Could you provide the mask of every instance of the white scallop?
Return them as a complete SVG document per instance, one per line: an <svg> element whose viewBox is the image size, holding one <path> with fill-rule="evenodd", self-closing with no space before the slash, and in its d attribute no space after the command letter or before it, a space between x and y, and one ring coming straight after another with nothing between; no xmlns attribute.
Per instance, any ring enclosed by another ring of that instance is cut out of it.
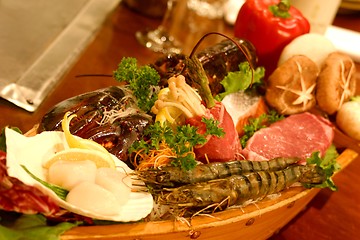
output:
<svg viewBox="0 0 360 240"><path fill-rule="evenodd" d="M43 132L31 137L27 137L11 129L5 128L7 151L7 162L8 172L10 176L15 177L25 183L36 187L51 197L63 208L78 214L96 219L116 221L124 222L137 221L142 219L148 215L153 210L153 199L151 194L142 192L131 192L129 199L115 215L107 216L72 205L61 199L51 190L32 178L20 165L23 165L32 173L41 179L46 181L46 176L45 171L42 166L42 162L47 160L51 156L61 149L66 149L67 146L63 132ZM132 170L124 163L113 156L116 163L117 168L129 174Z"/></svg>
<svg viewBox="0 0 360 240"><path fill-rule="evenodd" d="M118 203L121 205L125 204L129 199L130 194L132 185L132 180L129 175L125 173L115 169L109 168L98 168L96 174L95 183L99 185L108 190L114 194L118 200Z"/></svg>
<svg viewBox="0 0 360 240"><path fill-rule="evenodd" d="M97 170L96 164L92 161L88 160L82 161L58 161L51 165L48 171L47 181L51 183L57 185L66 189L71 190L75 186L80 183L84 181L91 182L95 183L95 179Z"/></svg>
<svg viewBox="0 0 360 240"><path fill-rule="evenodd" d="M76 185L68 194L66 198L66 201L74 206L87 210L96 214L100 214L106 216L112 216L117 214L121 210L121 206L118 202L117 197L113 193L106 189L98 185L93 182L88 182L84 181Z"/></svg>

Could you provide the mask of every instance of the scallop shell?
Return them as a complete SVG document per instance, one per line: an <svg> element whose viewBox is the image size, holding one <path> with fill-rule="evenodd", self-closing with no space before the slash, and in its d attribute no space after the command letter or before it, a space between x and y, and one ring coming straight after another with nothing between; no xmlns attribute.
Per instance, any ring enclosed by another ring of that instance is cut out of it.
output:
<svg viewBox="0 0 360 240"><path fill-rule="evenodd" d="M54 192L31 177L20 165L24 165L32 174L43 180L46 180L45 171L42 166L43 161L45 161L52 155L61 150L68 148L63 132L50 131L41 133L31 137L27 137L9 128L5 128L7 151L7 160L8 174L13 177L17 178L26 184L33 186L37 188L54 199L59 206L71 212L96 219L114 221L125 222L138 221L149 215L153 208L153 199L151 194L143 192L131 192L128 202L122 206L121 210L116 215L108 216L100 215L77 207L59 198ZM124 163L113 156L118 168L124 170L128 173L133 171ZM138 180L135 184L139 184Z"/></svg>

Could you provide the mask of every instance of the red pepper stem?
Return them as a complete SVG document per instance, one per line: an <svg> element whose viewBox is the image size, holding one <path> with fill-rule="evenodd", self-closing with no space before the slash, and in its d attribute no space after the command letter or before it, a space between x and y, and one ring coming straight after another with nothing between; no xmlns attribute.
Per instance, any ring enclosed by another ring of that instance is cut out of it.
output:
<svg viewBox="0 0 360 240"><path fill-rule="evenodd" d="M279 10L281 11L288 12L288 11L290 8L290 1L288 0L281 0L278 5Z"/></svg>
<svg viewBox="0 0 360 240"><path fill-rule="evenodd" d="M286 18L292 17L291 16L289 12L290 6L290 0L282 0L276 5L271 5L269 6L269 10L275 17Z"/></svg>

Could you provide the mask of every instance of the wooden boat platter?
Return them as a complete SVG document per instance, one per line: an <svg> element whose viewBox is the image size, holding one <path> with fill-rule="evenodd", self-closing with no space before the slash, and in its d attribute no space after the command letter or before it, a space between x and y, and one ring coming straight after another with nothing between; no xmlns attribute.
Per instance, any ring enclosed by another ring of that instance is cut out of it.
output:
<svg viewBox="0 0 360 240"><path fill-rule="evenodd" d="M70 229L61 236L61 240L80 240L84 239L119 240L144 240L167 239L175 240L188 239L199 239L216 240L220 239L233 240L243 239L250 240L256 240L267 239L277 232L295 217L299 213L305 209L307 204L313 199L320 190L319 188L306 189L302 187L292 187L281 192L279 196L271 199L267 198L252 204L242 207L233 208L220 212L214 213L210 215L197 215L191 219L181 220L172 220L126 223L119 223L107 225L85 226L81 226ZM338 174L345 168L355 159L358 157L359 143L343 134L337 129L335 129L334 145L342 147L349 146L353 149L347 148L338 156L337 160L342 168L334 174ZM30 136L36 135L37 125L25 135Z"/></svg>
<svg viewBox="0 0 360 240"><path fill-rule="evenodd" d="M76 227L69 230L61 236L61 240L70 240L93 239L109 240L113 239L120 240L144 240L167 239L175 240L186 239L200 239L215 240L219 239L234 240L242 239L253 240L267 239L273 235L294 218L297 214L305 209L307 204L313 199L320 190L319 188L307 189L300 187L293 187L281 192L280 196L271 199L267 198L256 203L241 207L234 208L208 215L200 215L196 216L191 219L181 220L172 220L128 223L119 223L107 225L85 226ZM341 167L340 171L334 174L340 174L342 169L346 168L352 161L358 157L358 152L347 148L338 156L337 160ZM336 130L334 142L337 145L344 144L348 146L354 146L354 140L347 137ZM25 135L32 136L36 134L36 126ZM354 149L358 150L358 146Z"/></svg>
<svg viewBox="0 0 360 240"><path fill-rule="evenodd" d="M71 229L61 236L61 240L100 239L137 240L170 239L174 240L181 239L205 239L209 240L222 239L232 240L239 239L256 240L268 238L278 231L306 207L306 206L321 189L305 189L301 187L292 187L282 192L278 198L272 199L265 199L254 204L251 204L241 208L235 208L212 214L211 216L197 216L191 219L191 227L189 222L177 220L178 221L160 221L129 223L123 223L111 225L91 226L82 226ZM339 163L343 169L358 156L358 153L349 149L342 152L338 158Z"/></svg>

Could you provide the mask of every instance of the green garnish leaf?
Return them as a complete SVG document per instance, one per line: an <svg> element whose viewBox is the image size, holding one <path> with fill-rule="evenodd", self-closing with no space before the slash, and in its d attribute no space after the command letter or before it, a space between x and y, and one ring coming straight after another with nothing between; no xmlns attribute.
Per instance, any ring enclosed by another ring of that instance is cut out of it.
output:
<svg viewBox="0 0 360 240"><path fill-rule="evenodd" d="M29 171L26 167L27 166L21 165L22 168L33 178L40 183L46 187L50 189L59 197L63 200L65 200L67 195L69 191L56 185L49 183L39 178Z"/></svg>
<svg viewBox="0 0 360 240"><path fill-rule="evenodd" d="M134 58L123 58L119 64L117 70L113 74L114 78L118 81L122 82L123 80L129 84L129 88L133 91L134 96L136 97L139 108L146 112L149 112L154 103L157 99L157 95L160 88L158 84L160 80L160 76L156 70L147 65L139 67L137 65L137 60Z"/></svg>
<svg viewBox="0 0 360 240"><path fill-rule="evenodd" d="M307 158L307 164L314 164L321 168L324 172L326 180L323 183L319 184L305 184L304 186L308 188L314 188L312 187L321 188L329 188L333 191L337 191L337 188L331 177L333 176L333 174L341 168L339 164L336 160L339 155L334 145L331 145L327 151L326 151L325 155L322 159L319 152L315 152L310 156L312 157Z"/></svg>
<svg viewBox="0 0 360 240"><path fill-rule="evenodd" d="M22 214L22 215L9 223L5 220L4 225L0 217L0 239L15 240L36 240L40 239L55 240L59 240L61 235L66 231L81 224L78 222L73 223L67 222L63 222L56 225L48 226L46 217L40 214L33 215L29 214Z"/></svg>
<svg viewBox="0 0 360 240"><path fill-rule="evenodd" d="M351 101L360 102L360 95L358 96L354 96L350 98Z"/></svg>
<svg viewBox="0 0 360 240"><path fill-rule="evenodd" d="M135 141L129 149L130 153L142 150L147 153L151 150L155 149L159 149L161 143L166 143L168 147L172 149L176 156L171 162L172 165L182 168L184 170L189 170L195 167L197 163L193 151L193 147L197 145L201 145L206 143L208 135L213 135L220 137L224 135L223 129L218 127L219 122L213 119L202 118L202 122L206 123L206 131L203 135L198 133L198 128L189 124L177 126L175 130L167 124L161 124L160 122L156 122L145 130L144 134L151 139L146 140Z"/></svg>
<svg viewBox="0 0 360 240"><path fill-rule="evenodd" d="M4 127L1 132L0 137L0 150L6 152L6 140L5 131L5 127ZM21 134L22 134L22 132L19 128L15 127L9 127L13 130Z"/></svg>
<svg viewBox="0 0 360 240"><path fill-rule="evenodd" d="M218 120L211 118L204 118L203 116L202 121L202 122L206 124L206 131L205 135L211 135L219 137L223 137L225 134L225 133L223 129L224 128L220 128L219 125L220 122Z"/></svg>
<svg viewBox="0 0 360 240"><path fill-rule="evenodd" d="M266 116L266 120L268 125L272 124L280 120L285 119L285 116L280 114L274 110L270 110Z"/></svg>
<svg viewBox="0 0 360 240"><path fill-rule="evenodd" d="M270 110L267 114L265 113L256 118L251 118L249 119L249 123L244 126L243 131L244 129L244 134L241 138L240 141L243 148L245 148L247 141L253 136L255 132L263 128L267 127L271 124L283 119L284 119L284 116L279 114L274 110Z"/></svg>
<svg viewBox="0 0 360 240"><path fill-rule="evenodd" d="M227 76L220 82L224 87L225 91L217 95L215 98L220 101L227 95L233 93L243 90L247 90L250 86L254 87L263 84L262 80L265 74L265 70L264 67L259 67L255 69L253 79L252 76L252 71L248 62L243 62L239 64L239 71L231 72L229 72Z"/></svg>

